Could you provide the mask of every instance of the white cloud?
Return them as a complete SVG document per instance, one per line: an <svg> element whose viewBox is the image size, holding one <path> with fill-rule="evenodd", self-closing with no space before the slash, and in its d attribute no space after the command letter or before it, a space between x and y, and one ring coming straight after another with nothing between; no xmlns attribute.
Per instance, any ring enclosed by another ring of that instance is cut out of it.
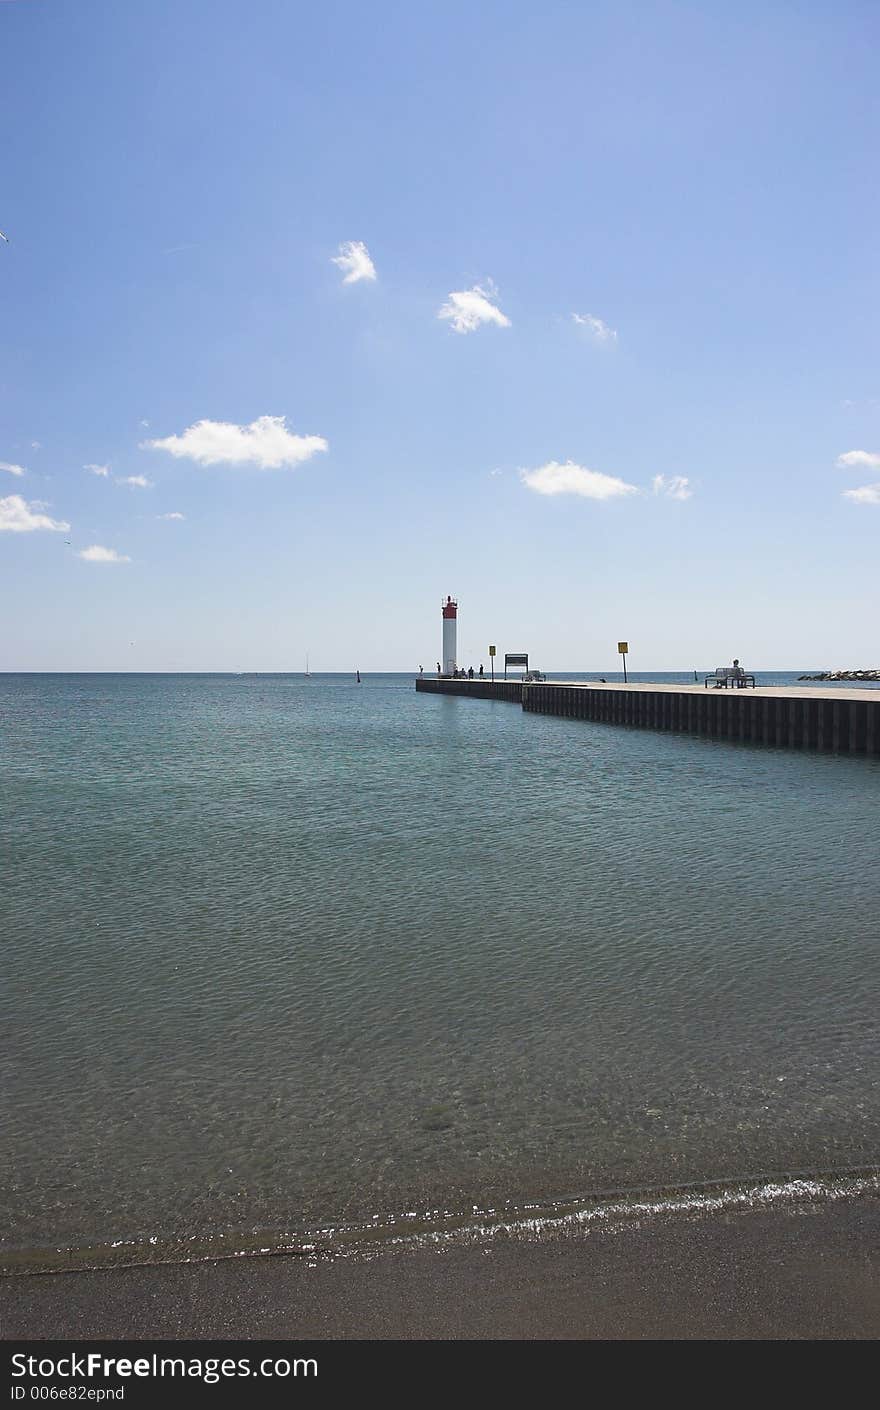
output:
<svg viewBox="0 0 880 1410"><path fill-rule="evenodd" d="M880 453L872 453L861 450L855 450L843 454L838 457L836 464L838 468L861 468L873 470L880 469Z"/></svg>
<svg viewBox="0 0 880 1410"><path fill-rule="evenodd" d="M637 487L615 477L580 466L570 460L563 464L553 461L533 470L520 470L520 476L527 488L543 495L573 495L596 500L604 500L638 493Z"/></svg>
<svg viewBox="0 0 880 1410"><path fill-rule="evenodd" d="M880 483L876 483L844 491L843 496L857 503L864 504L880 505Z"/></svg>
<svg viewBox="0 0 880 1410"><path fill-rule="evenodd" d="M142 448L165 450L178 458L189 458L203 465L228 464L252 464L264 469L298 465L316 453L328 450L328 442L321 436L298 436L287 430L285 418L265 415L245 426L208 420L196 422L179 435L142 443Z"/></svg>
<svg viewBox="0 0 880 1410"><path fill-rule="evenodd" d="M691 497L693 492L690 487L689 478L681 476L674 476L667 478L659 474L652 478L652 487L655 495L664 494L668 497L679 500L685 500Z"/></svg>
<svg viewBox="0 0 880 1410"><path fill-rule="evenodd" d="M511 327L511 322L492 300L497 297L497 292L491 282L487 290L476 284L471 290L450 292L446 303L441 307L437 314L438 319L450 321L455 332L463 334L474 331L485 323L493 323L500 327Z"/></svg>
<svg viewBox="0 0 880 1410"><path fill-rule="evenodd" d="M0 462L0 471L5 471L17 477L23 476L27 473L25 468L14 463Z"/></svg>
<svg viewBox="0 0 880 1410"><path fill-rule="evenodd" d="M114 549L96 545L92 545L79 552L78 556L85 561L99 563L126 563L131 561L128 556L121 555Z"/></svg>
<svg viewBox="0 0 880 1410"><path fill-rule="evenodd" d="M59 532L69 532L70 524L65 521L55 521L40 511L45 507L42 502L34 501L29 504L18 494L0 498L0 531L21 532L30 532L40 530L47 530Z"/></svg>
<svg viewBox="0 0 880 1410"><path fill-rule="evenodd" d="M616 341L618 337L617 331L609 327L602 319L592 315L583 315L573 312L571 316L575 324L585 329L595 342L603 342Z"/></svg>
<svg viewBox="0 0 880 1410"><path fill-rule="evenodd" d="M499 477L503 475L503 470L499 468L494 468L489 473L490 477Z"/></svg>
<svg viewBox="0 0 880 1410"><path fill-rule="evenodd" d="M338 256L332 257L332 262L344 272L343 284L351 284L364 280L374 281L377 277L375 268L364 243L359 241L350 241L340 244Z"/></svg>
<svg viewBox="0 0 880 1410"><path fill-rule="evenodd" d="M83 466L84 469L96 476L106 478L109 476L110 470L108 465L92 464L90 463Z"/></svg>
<svg viewBox="0 0 880 1410"><path fill-rule="evenodd" d="M127 485L138 488L149 488L154 487L154 483L142 475L133 475L123 478L117 478L116 484Z"/></svg>
<svg viewBox="0 0 880 1410"><path fill-rule="evenodd" d="M30 444L32 449L38 450L42 448L42 444L37 440L33 440Z"/></svg>
<svg viewBox="0 0 880 1410"><path fill-rule="evenodd" d="M170 512L157 516L157 517L163 520L180 521L184 520L185 516L179 512Z"/></svg>
<svg viewBox="0 0 880 1410"><path fill-rule="evenodd" d="M142 418L139 422L140 427L144 428L148 428L151 423L147 420Z"/></svg>

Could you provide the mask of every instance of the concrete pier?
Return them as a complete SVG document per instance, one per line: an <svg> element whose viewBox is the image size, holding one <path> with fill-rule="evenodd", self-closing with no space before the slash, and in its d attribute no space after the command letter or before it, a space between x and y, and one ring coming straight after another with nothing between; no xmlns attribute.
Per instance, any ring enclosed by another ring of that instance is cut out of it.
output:
<svg viewBox="0 0 880 1410"><path fill-rule="evenodd" d="M880 690L796 686L717 689L687 684L548 682L497 681L426 677L416 678L417 691L517 702L526 711L626 726L691 733L776 746L880 756Z"/></svg>

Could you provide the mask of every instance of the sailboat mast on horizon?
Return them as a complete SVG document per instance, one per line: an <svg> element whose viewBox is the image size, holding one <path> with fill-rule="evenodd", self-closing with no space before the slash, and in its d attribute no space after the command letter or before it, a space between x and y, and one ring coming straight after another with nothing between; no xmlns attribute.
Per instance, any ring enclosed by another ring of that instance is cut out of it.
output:
<svg viewBox="0 0 880 1410"><path fill-rule="evenodd" d="M305 678L311 678L311 674L309 668L309 656L307 651L306 655L305 672Z"/></svg>

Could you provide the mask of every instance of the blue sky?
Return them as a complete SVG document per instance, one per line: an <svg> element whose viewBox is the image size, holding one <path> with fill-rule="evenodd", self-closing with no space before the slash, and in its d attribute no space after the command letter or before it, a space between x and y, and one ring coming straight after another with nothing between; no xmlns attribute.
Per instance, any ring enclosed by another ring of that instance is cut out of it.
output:
<svg viewBox="0 0 880 1410"><path fill-rule="evenodd" d="M432 666L439 653L441 596L459 597L461 659L476 665L490 640L552 669L615 669L617 639L629 639L633 670L708 667L738 655L752 668L879 665L880 377L878 370L878 10L871 4L324 3L214 0L5 0L0 5L0 66L6 115L0 205L0 308L0 488L0 585L5 606L0 670L302 670L395 670ZM333 263L351 242L364 248L351 266Z"/></svg>

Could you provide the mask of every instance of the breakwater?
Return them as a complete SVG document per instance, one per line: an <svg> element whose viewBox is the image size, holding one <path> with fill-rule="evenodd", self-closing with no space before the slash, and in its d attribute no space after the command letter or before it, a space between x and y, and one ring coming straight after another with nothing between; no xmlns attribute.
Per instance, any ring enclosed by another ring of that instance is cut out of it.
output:
<svg viewBox="0 0 880 1410"><path fill-rule="evenodd" d="M821 672L816 674L806 674L799 677L800 681L821 681L836 682L840 681L851 682L880 682L880 669L860 669L858 670L841 670Z"/></svg>
<svg viewBox="0 0 880 1410"><path fill-rule="evenodd" d="M419 676L416 681L416 690L520 703L524 711L624 726L683 732L775 746L850 753L880 756L880 691L851 689L826 690L773 687L709 689L694 685L608 684L470 680Z"/></svg>
<svg viewBox="0 0 880 1410"><path fill-rule="evenodd" d="M488 679L468 679L420 676L416 680L416 689L430 693L463 695L478 699L500 700L515 703L522 703L524 686L520 680L512 681L501 680L493 682Z"/></svg>

